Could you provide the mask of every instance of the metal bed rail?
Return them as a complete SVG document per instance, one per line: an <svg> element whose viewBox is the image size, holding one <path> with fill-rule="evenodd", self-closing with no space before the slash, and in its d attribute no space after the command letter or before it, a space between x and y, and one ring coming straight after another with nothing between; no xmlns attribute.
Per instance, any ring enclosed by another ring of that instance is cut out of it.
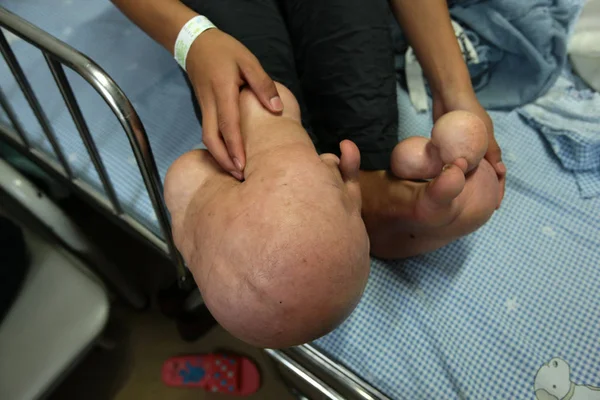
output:
<svg viewBox="0 0 600 400"><path fill-rule="evenodd" d="M281 350L265 349L267 353L279 367L283 377L293 386L299 386L308 394L312 394L315 398L355 400L391 400L389 397L343 366L335 362L312 344L306 344L299 346Z"/></svg>
<svg viewBox="0 0 600 400"><path fill-rule="evenodd" d="M0 6L0 26L34 46L41 51L102 184L106 197L74 175L53 129L20 64L2 30L0 30L0 50L16 81L51 146L58 163L37 149L33 148L29 139L7 97L0 87L0 105L4 110L13 127L0 123L0 131L12 145L55 175L62 177L115 218L139 233L167 255L175 265L178 279L181 285L189 284L188 274L182 259L173 242L168 214L162 195L162 184L144 127L131 103L113 79L93 61L75 49ZM164 240L158 237L147 228L125 213L100 154L89 131L88 126L65 73L64 67L71 69L89 83L107 104L118 120L128 138L152 205L157 217Z"/></svg>

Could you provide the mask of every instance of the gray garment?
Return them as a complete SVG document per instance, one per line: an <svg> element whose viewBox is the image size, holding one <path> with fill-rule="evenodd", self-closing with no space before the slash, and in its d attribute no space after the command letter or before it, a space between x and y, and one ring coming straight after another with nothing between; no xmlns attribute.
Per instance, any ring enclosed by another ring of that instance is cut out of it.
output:
<svg viewBox="0 0 600 400"><path fill-rule="evenodd" d="M567 44L569 33L583 6L583 0L532 0L528 1L516 0L455 0L450 2L451 17L464 28L468 37L475 46L479 59L479 63L469 63L468 65L479 100L484 107L494 109L511 109L531 102L547 92L555 83L567 61ZM398 27L394 26L394 31L397 69L403 69L405 51L407 46Z"/></svg>

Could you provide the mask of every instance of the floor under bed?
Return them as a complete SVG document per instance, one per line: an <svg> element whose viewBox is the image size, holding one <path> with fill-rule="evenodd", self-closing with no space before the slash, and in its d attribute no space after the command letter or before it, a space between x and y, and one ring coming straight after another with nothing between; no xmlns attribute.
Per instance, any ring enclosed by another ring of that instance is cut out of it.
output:
<svg viewBox="0 0 600 400"><path fill-rule="evenodd" d="M314 344L323 352L350 369L391 398L484 398L489 399L534 398L536 389L558 394L576 390L579 385L600 386L600 197L583 199L573 174L562 167L543 137L515 112L490 112L509 173L503 205L482 229L436 252L402 261L384 262L374 259L368 287L357 309L343 325ZM82 51L101 65L121 86L137 110L149 136L161 177L174 159L201 142L201 130L193 111L190 93L177 66L168 53L141 32L107 2L48 0L39 5L17 0L4 0L0 4ZM105 104L80 77L68 74L110 175L127 212L160 236L160 231L129 144L119 124ZM75 174L102 191L102 186L40 53L31 46L11 36L15 52L58 135ZM0 82L35 145L51 154L51 149L5 64L0 62ZM430 132L432 126L429 114L416 114L407 95L400 87L398 91L402 137ZM0 112L0 120L6 122L6 116Z"/></svg>

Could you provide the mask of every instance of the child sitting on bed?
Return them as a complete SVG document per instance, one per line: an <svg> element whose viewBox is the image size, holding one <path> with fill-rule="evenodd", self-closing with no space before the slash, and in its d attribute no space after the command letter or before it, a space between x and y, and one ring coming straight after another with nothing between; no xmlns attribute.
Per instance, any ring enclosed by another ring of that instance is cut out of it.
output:
<svg viewBox="0 0 600 400"><path fill-rule="evenodd" d="M500 181L499 206L504 186L505 167L501 161L500 150L494 138L491 119L477 100L452 27L446 1L382 0L119 0L113 0L131 19L168 50L174 52L177 43L176 58L187 72L197 112L203 128L202 140L219 166L241 181L244 177L247 157L241 132L239 103L240 87L248 85L266 109L275 114L280 113L284 104L272 79L282 83L295 95L301 109L302 123L320 153L339 153L339 143L345 139L353 141L361 152L361 162L358 180L362 188L362 214L372 245L372 254L381 257L404 257L435 247L432 243L418 247L411 238L421 236L421 229L406 219L412 215L411 200L418 191L391 170L392 152L397 144L398 114L396 99L396 75L390 25L391 8L416 54L429 83L433 97L433 116L436 121L449 112L461 110L475 114L484 122L489 144L485 157L496 172ZM205 29L208 23L207 17L219 28ZM443 233L438 245L445 243L447 234ZM405 246L405 240L411 241L411 246Z"/></svg>
<svg viewBox="0 0 600 400"><path fill-rule="evenodd" d="M368 277L369 240L371 255L387 258L406 257L438 248L482 225L501 202L505 170L494 135L491 120L476 98L452 28L446 1L376 0L150 0L113 0L127 15L164 46L175 53L177 61L187 71L208 152L195 151L183 156L172 165L164 188L177 245L199 285L209 309L227 330L257 346L283 347L311 340L333 329L356 305ZM433 94L433 107L438 137L453 136L457 140L432 143L420 138L397 144L398 118L394 56L389 23L390 3L426 74ZM205 29L209 22L198 14L208 17L218 28ZM451 157L450 148L462 149L459 157ZM404 166L410 154L420 161ZM274 85L273 78L286 86ZM414 182L420 178L434 181Z"/></svg>
<svg viewBox="0 0 600 400"><path fill-rule="evenodd" d="M360 156L357 147L350 141L341 142L341 158L331 154L319 155L302 125L298 103L291 92L281 85L276 84L284 106L282 115L274 115L265 109L251 90L245 88L240 95L240 123L247 160L244 182L240 182L222 169L208 151L196 150L183 155L169 169L165 183L165 198L171 215L174 238L202 293L207 306L222 326L240 339L260 347L286 347L310 341L332 330L347 317L359 301L369 274L369 239L361 215L361 191L373 189L358 184ZM484 154L487 141L479 119L472 115L450 115L437 121L432 137L449 138L435 143L442 158L466 137L472 142L480 142L479 149L461 153L461 157L443 167L436 155L430 158L426 153L432 150L426 138L411 138L397 145L393 154L392 169L412 179L434 179L429 182L404 181L394 194L407 222L370 242L383 252L413 254L434 249L477 228L490 217L499 201L499 184L495 171L486 160L478 161ZM411 165L405 165L402 153L421 151ZM478 166L465 176L468 165L478 162Z"/></svg>

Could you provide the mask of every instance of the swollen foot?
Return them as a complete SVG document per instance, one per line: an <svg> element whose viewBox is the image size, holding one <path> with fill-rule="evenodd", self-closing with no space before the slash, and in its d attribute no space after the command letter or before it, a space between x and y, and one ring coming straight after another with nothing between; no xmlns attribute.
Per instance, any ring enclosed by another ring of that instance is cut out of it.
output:
<svg viewBox="0 0 600 400"><path fill-rule="evenodd" d="M362 173L361 184L363 195L363 216L371 241L371 251L373 255L382 258L404 258L435 250L479 228L491 217L499 200L500 188L495 172L489 163L482 159L487 147L487 135L483 123L470 113L450 113L439 120L434 127L431 140L419 137L410 138L398 144L392 153L391 173L380 171Z"/></svg>
<svg viewBox="0 0 600 400"><path fill-rule="evenodd" d="M277 86L285 108L281 115L274 115L267 111L248 88L240 93L240 119L247 159L244 182L239 181L221 169L209 153L197 150L183 155L170 168L165 181L165 199L171 215L174 239L201 292L206 305L216 320L233 335L255 346L272 348L287 347L311 341L331 331L349 315L358 302L366 284L369 273L369 241L360 213L360 188L358 182L360 159L358 148L349 141L342 142L340 159L332 154L319 156L300 123L299 109L292 94L284 86Z"/></svg>

